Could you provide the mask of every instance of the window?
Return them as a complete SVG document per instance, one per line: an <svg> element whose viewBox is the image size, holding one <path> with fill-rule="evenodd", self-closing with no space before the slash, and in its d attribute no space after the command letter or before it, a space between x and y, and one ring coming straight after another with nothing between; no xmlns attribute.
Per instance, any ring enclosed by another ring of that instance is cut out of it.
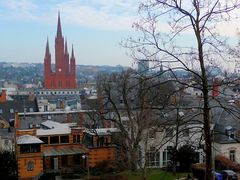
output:
<svg viewBox="0 0 240 180"><path fill-rule="evenodd" d="M27 164L27 170L29 171L33 171L34 169L34 162L33 161L29 161Z"/></svg>
<svg viewBox="0 0 240 180"><path fill-rule="evenodd" d="M69 143L69 136L62 136L60 137L61 143Z"/></svg>
<svg viewBox="0 0 240 180"><path fill-rule="evenodd" d="M80 135L77 135L77 143L80 143Z"/></svg>
<svg viewBox="0 0 240 180"><path fill-rule="evenodd" d="M162 155L163 155L162 159L163 157L163 166L167 166L168 164L171 160L171 154L172 146L167 146L166 150L165 148Z"/></svg>
<svg viewBox="0 0 240 180"><path fill-rule="evenodd" d="M40 152L40 144L22 144L24 145L20 145L20 152L21 154L26 153L36 153Z"/></svg>
<svg viewBox="0 0 240 180"><path fill-rule="evenodd" d="M59 142L59 137L57 136L51 136L50 139L50 144L58 144Z"/></svg>
<svg viewBox="0 0 240 180"><path fill-rule="evenodd" d="M4 141L4 145L7 146L8 146L9 142L6 138Z"/></svg>
<svg viewBox="0 0 240 180"><path fill-rule="evenodd" d="M44 105L44 111L46 112L48 110L48 106L46 105Z"/></svg>
<svg viewBox="0 0 240 180"><path fill-rule="evenodd" d="M229 156L231 161L235 162L235 152L236 154L235 150L230 150Z"/></svg>
<svg viewBox="0 0 240 180"><path fill-rule="evenodd" d="M149 132L149 138L155 138L155 130L154 129L150 129Z"/></svg>
<svg viewBox="0 0 240 180"><path fill-rule="evenodd" d="M39 139L43 141L45 143L43 144L48 144L48 137L40 137Z"/></svg>
<svg viewBox="0 0 240 180"><path fill-rule="evenodd" d="M99 143L99 146L104 146L105 144L105 138L103 137L99 137L98 141L99 141L98 145Z"/></svg>
<svg viewBox="0 0 240 180"><path fill-rule="evenodd" d="M155 147L150 147L150 148L146 154L147 162L147 166L152 167L156 167L160 166L160 152L158 151L156 151Z"/></svg>
<svg viewBox="0 0 240 180"><path fill-rule="evenodd" d="M29 108L29 111L32 112L33 112L33 108Z"/></svg>
<svg viewBox="0 0 240 180"><path fill-rule="evenodd" d="M14 109L11 108L10 111L10 113L14 113Z"/></svg>
<svg viewBox="0 0 240 180"><path fill-rule="evenodd" d="M80 143L80 135L73 135L73 143Z"/></svg>
<svg viewBox="0 0 240 180"><path fill-rule="evenodd" d="M123 99L121 97L120 102L120 104L123 104Z"/></svg>
<svg viewBox="0 0 240 180"><path fill-rule="evenodd" d="M3 112L2 108L1 110L0 108L0 114L4 113Z"/></svg>
<svg viewBox="0 0 240 180"><path fill-rule="evenodd" d="M54 81L51 81L51 87L54 87Z"/></svg>
<svg viewBox="0 0 240 180"><path fill-rule="evenodd" d="M66 82L68 88L69 86L70 88L70 81L69 80Z"/></svg>
<svg viewBox="0 0 240 180"><path fill-rule="evenodd" d="M173 137L173 129L172 128L168 128L167 130L166 128L166 137Z"/></svg>

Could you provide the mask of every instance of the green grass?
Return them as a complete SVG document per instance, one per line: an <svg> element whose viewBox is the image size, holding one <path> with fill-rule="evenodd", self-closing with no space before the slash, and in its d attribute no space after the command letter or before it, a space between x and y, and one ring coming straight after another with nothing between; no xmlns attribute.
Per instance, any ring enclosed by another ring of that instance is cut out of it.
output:
<svg viewBox="0 0 240 180"><path fill-rule="evenodd" d="M167 172L162 170L156 169L147 169L147 180L175 180L179 178L186 177L188 173L178 173L175 175L174 176L172 172ZM120 173L122 176L129 180L140 180L141 178L141 171L132 172L128 171L125 171Z"/></svg>

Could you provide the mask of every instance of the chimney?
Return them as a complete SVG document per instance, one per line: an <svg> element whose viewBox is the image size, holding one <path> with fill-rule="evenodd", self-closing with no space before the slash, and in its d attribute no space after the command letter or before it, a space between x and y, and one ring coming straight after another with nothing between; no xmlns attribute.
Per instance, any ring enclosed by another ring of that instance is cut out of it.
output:
<svg viewBox="0 0 240 180"><path fill-rule="evenodd" d="M20 122L18 112L15 112L15 121L14 126L16 129L19 128L19 120Z"/></svg>
<svg viewBox="0 0 240 180"><path fill-rule="evenodd" d="M0 95L0 102L6 102L7 100L6 95L7 97L6 90L2 89L2 91Z"/></svg>
<svg viewBox="0 0 240 180"><path fill-rule="evenodd" d="M218 97L219 93L218 84L218 78L214 78L213 83L213 88L212 92L213 98L214 98Z"/></svg>

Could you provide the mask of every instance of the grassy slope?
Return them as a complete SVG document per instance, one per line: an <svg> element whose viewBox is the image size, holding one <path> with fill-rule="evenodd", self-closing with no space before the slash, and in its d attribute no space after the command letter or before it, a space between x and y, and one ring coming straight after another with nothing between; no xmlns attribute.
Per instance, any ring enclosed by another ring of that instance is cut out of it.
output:
<svg viewBox="0 0 240 180"><path fill-rule="evenodd" d="M147 180L175 180L182 177L187 177L187 173L179 173L175 175L172 174L174 173L168 172L163 171L155 169L153 170L148 170L147 175ZM126 179L133 180L140 180L141 178L141 171L134 172L134 173L127 171L120 173L122 176L126 177Z"/></svg>

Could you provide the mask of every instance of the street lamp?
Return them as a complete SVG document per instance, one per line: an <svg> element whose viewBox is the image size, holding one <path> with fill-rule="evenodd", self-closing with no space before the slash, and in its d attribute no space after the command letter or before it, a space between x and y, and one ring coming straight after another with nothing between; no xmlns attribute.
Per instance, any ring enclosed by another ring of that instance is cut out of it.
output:
<svg viewBox="0 0 240 180"><path fill-rule="evenodd" d="M82 158L83 160L87 159L86 160L85 162L87 163L85 163L87 167L87 179L89 180L90 174L89 167L89 163L88 156L84 154L83 153Z"/></svg>

